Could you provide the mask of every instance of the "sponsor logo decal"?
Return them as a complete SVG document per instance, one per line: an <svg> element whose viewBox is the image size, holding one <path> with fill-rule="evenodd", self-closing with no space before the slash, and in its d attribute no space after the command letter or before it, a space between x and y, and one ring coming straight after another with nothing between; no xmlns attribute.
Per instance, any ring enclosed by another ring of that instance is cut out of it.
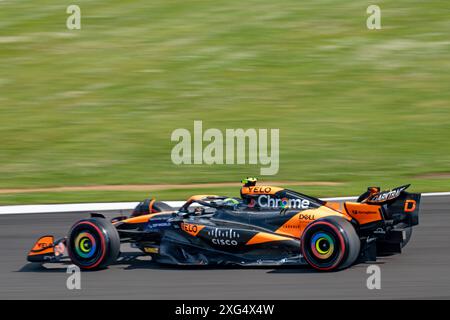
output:
<svg viewBox="0 0 450 320"><path fill-rule="evenodd" d="M212 239L212 243L217 245L228 246L237 246L238 244L239 243L235 240L225 239Z"/></svg>
<svg viewBox="0 0 450 320"><path fill-rule="evenodd" d="M358 210L352 210L352 214L377 214L380 212L377 210L368 211L366 210L367 211Z"/></svg>
<svg viewBox="0 0 450 320"><path fill-rule="evenodd" d="M306 214L300 214L299 217L300 220L315 220L315 216L314 215Z"/></svg>
<svg viewBox="0 0 450 320"><path fill-rule="evenodd" d="M165 219L150 219L146 227L147 230L154 229L161 229L170 227L172 225Z"/></svg>
<svg viewBox="0 0 450 320"><path fill-rule="evenodd" d="M147 253L153 253L155 254L159 252L159 248L153 247L145 247L144 250Z"/></svg>
<svg viewBox="0 0 450 320"><path fill-rule="evenodd" d="M405 190L408 187L404 186L391 190L392 191L387 191L376 194L373 198L369 199L370 202L379 202L391 200L399 196L401 192Z"/></svg>
<svg viewBox="0 0 450 320"><path fill-rule="evenodd" d="M404 211L407 212L413 212L416 208L416 201L414 200L406 200L404 206Z"/></svg>
<svg viewBox="0 0 450 320"><path fill-rule="evenodd" d="M267 194L271 192L272 188L270 187L249 187L249 191L252 193L264 194L267 193Z"/></svg>
<svg viewBox="0 0 450 320"><path fill-rule="evenodd" d="M40 248L38 249L46 249L51 247L54 245L51 243L39 243L36 245Z"/></svg>
<svg viewBox="0 0 450 320"><path fill-rule="evenodd" d="M310 201L306 199L290 199L285 197L280 199L278 198L274 198L269 195L262 195L258 197L257 203L260 207L265 208L263 207L270 208L277 208L286 209L290 208L295 209L308 209L310 206Z"/></svg>
<svg viewBox="0 0 450 320"><path fill-rule="evenodd" d="M192 236L196 236L204 227L205 226L201 226L194 224L186 223L182 223L181 226L182 230L183 230L188 233L192 235Z"/></svg>
<svg viewBox="0 0 450 320"><path fill-rule="evenodd" d="M223 246L236 246L238 245L238 241L236 239L240 238L240 234L232 229L223 229L215 228L208 231L207 235L212 238L211 241L213 244Z"/></svg>

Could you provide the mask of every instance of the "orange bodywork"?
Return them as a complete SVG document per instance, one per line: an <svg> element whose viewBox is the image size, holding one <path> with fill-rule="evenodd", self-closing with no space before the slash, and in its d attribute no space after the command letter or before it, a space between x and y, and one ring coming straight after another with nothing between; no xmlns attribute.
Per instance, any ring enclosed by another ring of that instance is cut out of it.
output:
<svg viewBox="0 0 450 320"><path fill-rule="evenodd" d="M315 209L302 210L293 216L274 232L281 235L286 235L300 238L307 226L312 222L320 218L323 218L329 216L340 216L350 221L350 220L354 219L361 225L382 220L381 208L377 205L372 205L361 203L347 202L343 203L335 202L327 202L325 205Z"/></svg>
<svg viewBox="0 0 450 320"><path fill-rule="evenodd" d="M345 212L344 203L342 202L326 202L325 205L326 206L332 209L342 213Z"/></svg>
<svg viewBox="0 0 450 320"><path fill-rule="evenodd" d="M196 224L188 223L181 223L181 229L186 232L193 236L197 236L197 234L206 226Z"/></svg>
<svg viewBox="0 0 450 320"><path fill-rule="evenodd" d="M377 221L382 220L381 210L380 206L376 205L372 205L361 203L349 202L345 202L344 205L346 213L356 220L361 224L365 224Z"/></svg>
<svg viewBox="0 0 450 320"><path fill-rule="evenodd" d="M134 224L145 223L149 221L152 217L163 214L166 214L166 212L159 212L161 213L156 213L148 214L130 218L120 221L113 223L115 224L121 222L125 223Z"/></svg>
<svg viewBox="0 0 450 320"><path fill-rule="evenodd" d="M381 207L378 205L372 205L364 203L352 202L326 202L326 206L342 213L356 220L360 224L365 224L377 221L382 220Z"/></svg>
<svg viewBox="0 0 450 320"><path fill-rule="evenodd" d="M293 236L293 237L300 238L303 232L308 225L315 220L325 217L330 216L340 216L348 220L351 220L351 218L344 214L343 214L325 206L320 207L316 209L303 210L299 212L293 216L287 221L279 228L275 232L278 234Z"/></svg>
<svg viewBox="0 0 450 320"><path fill-rule="evenodd" d="M246 244L246 245L250 245L263 243L277 241L291 240L291 238L289 238L264 232L259 232L249 240Z"/></svg>
<svg viewBox="0 0 450 320"><path fill-rule="evenodd" d="M190 197L186 202L190 202L198 200L201 200L205 198L212 197L218 197L218 195L194 195Z"/></svg>
<svg viewBox="0 0 450 320"><path fill-rule="evenodd" d="M284 190L283 188L268 186L252 186L248 187L242 187L241 189L241 193L247 195L273 195L278 192Z"/></svg>
<svg viewBox="0 0 450 320"><path fill-rule="evenodd" d="M28 254L29 256L40 255L49 254L54 253L54 237L52 236L44 236L40 238L39 238L33 247Z"/></svg>
<svg viewBox="0 0 450 320"><path fill-rule="evenodd" d="M152 199L149 204L149 212L152 213L153 213L153 206L155 202L155 199Z"/></svg>

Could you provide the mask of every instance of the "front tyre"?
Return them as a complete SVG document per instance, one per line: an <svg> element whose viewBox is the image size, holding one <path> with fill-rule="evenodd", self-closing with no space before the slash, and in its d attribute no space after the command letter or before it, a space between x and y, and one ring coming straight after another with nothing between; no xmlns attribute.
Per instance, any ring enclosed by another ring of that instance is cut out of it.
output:
<svg viewBox="0 0 450 320"><path fill-rule="evenodd" d="M360 250L360 240L353 225L344 218L337 216L331 216L319 219L309 224L303 233L301 241L301 252L306 261L314 268L321 271L332 271L346 268L353 264L359 256Z"/></svg>
<svg viewBox="0 0 450 320"><path fill-rule="evenodd" d="M115 227L108 221L102 218L91 218L82 220L73 225L69 233L67 241L67 247L69 256L73 263L85 270L91 270L104 268L116 261L120 251L120 237Z"/></svg>

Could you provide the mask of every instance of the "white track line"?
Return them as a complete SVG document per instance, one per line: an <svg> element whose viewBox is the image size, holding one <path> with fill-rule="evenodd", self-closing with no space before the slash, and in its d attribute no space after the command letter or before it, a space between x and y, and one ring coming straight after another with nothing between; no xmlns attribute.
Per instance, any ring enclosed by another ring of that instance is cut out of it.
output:
<svg viewBox="0 0 450 320"><path fill-rule="evenodd" d="M421 195L427 197L444 196L450 196L450 192L436 192L434 193L424 193Z"/></svg>
<svg viewBox="0 0 450 320"><path fill-rule="evenodd" d="M0 206L0 215L13 214L26 214L49 213L85 212L96 212L113 211L130 210L135 208L139 202L115 202L111 203L92 203L70 204L35 205L24 205ZM357 199L357 197L336 197L334 198L324 198L321 200L330 201L348 201ZM450 196L450 192L440 192L438 193L425 193L421 196L427 197L446 196ZM176 208L181 207L184 203L184 201L164 201L169 205Z"/></svg>
<svg viewBox="0 0 450 320"><path fill-rule="evenodd" d="M4 206L0 207L0 214L19 214L42 213L47 213L70 212L77 212L92 211L127 210L138 204L138 202L122 202L118 203L93 203L71 204L63 204L41 205L24 205Z"/></svg>

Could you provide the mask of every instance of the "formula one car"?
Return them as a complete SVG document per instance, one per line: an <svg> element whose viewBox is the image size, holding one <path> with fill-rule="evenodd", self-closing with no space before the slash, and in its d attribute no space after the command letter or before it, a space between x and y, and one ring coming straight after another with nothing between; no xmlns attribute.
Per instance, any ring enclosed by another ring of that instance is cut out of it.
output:
<svg viewBox="0 0 450 320"><path fill-rule="evenodd" d="M71 228L67 236L55 241L53 236L41 237L28 254L28 262L56 262L68 259L82 269L87 270L104 268L116 261L120 255L127 256L119 250L122 243L129 243L159 263L181 265L236 265L241 266L264 265L268 266L287 265L309 265L318 270L327 271L344 269L358 262L376 260L378 255L400 253L411 237L412 227L417 225L421 194L405 192L409 185L398 187L389 191L382 191L376 187L371 187L354 202L336 202L324 201L292 190L269 186L257 186L255 178L246 178L241 189L241 199L214 195L194 195L179 209L172 208L166 203L148 199L140 203L129 217L119 216L109 220L100 214L92 213L90 218L76 222Z"/></svg>

